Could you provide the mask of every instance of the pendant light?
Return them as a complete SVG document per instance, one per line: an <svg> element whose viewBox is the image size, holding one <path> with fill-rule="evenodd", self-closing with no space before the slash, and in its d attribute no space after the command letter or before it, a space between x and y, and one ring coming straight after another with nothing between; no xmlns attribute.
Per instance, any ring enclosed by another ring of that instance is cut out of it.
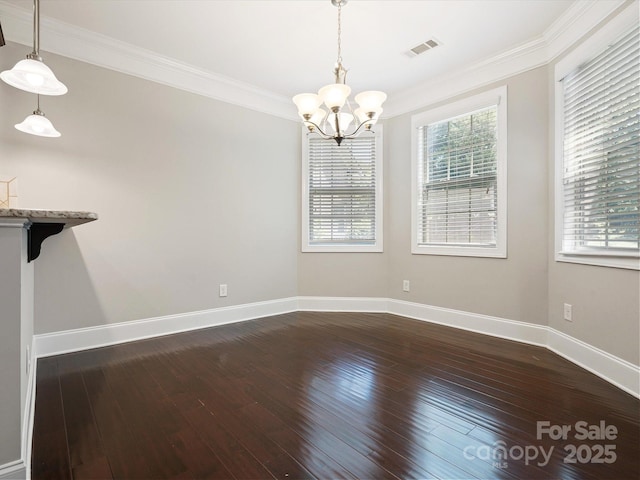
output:
<svg viewBox="0 0 640 480"><path fill-rule="evenodd" d="M39 54L39 24L40 20L39 11L39 0L34 0L33 31L34 42L33 51L27 55L27 58L20 61L10 70L4 71L0 73L0 79L10 85L22 90L33 93L45 95L64 95L68 90L66 86L56 78L54 74L48 66L44 64Z"/></svg>
<svg viewBox="0 0 640 480"><path fill-rule="evenodd" d="M38 103L37 108L31 115L27 116L23 122L15 125L16 129L25 133L45 137L60 137L61 133L55 129L52 123L48 120L40 109L40 97L38 94Z"/></svg>
<svg viewBox="0 0 640 480"><path fill-rule="evenodd" d="M298 113L309 132L319 134L322 138L335 140L339 146L344 139L354 138L363 131L370 131L382 112L382 103L388 98L385 93L378 91L366 91L355 96L355 101L359 107L353 111L348 99L352 89L346 85L346 76L347 70L342 66L341 45L341 10L348 0L331 0L332 4L338 8L338 32L337 39L338 53L335 71L335 83L324 86L317 93L302 93L292 98L298 109ZM321 107L323 103L328 108L328 112ZM345 112L345 103L349 111ZM355 125L350 129L351 122Z"/></svg>

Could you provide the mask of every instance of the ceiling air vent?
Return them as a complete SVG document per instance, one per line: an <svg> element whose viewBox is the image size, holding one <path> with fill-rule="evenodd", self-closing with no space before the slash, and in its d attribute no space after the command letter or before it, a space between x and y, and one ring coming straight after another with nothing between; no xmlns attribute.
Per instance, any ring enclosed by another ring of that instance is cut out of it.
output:
<svg viewBox="0 0 640 480"><path fill-rule="evenodd" d="M419 55L440 45L435 39L430 39L412 48L406 53L411 57Z"/></svg>

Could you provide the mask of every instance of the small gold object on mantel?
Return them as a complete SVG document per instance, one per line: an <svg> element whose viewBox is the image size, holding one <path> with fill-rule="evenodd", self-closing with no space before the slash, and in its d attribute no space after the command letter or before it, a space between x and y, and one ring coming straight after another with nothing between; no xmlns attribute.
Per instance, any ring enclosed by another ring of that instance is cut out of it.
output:
<svg viewBox="0 0 640 480"><path fill-rule="evenodd" d="M0 175L0 208L6 209L11 208L17 208L17 177L4 175Z"/></svg>

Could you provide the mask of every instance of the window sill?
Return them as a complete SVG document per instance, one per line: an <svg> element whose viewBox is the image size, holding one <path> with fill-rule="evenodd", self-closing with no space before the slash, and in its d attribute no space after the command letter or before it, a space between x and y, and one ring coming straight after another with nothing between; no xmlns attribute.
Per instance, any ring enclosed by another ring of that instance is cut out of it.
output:
<svg viewBox="0 0 640 480"><path fill-rule="evenodd" d="M454 256L470 257L499 258L506 259L507 257L506 249L497 248L467 247L444 247L426 246L412 245L412 254L425 255Z"/></svg>
<svg viewBox="0 0 640 480"><path fill-rule="evenodd" d="M555 256L555 261L558 262L573 263L604 267L636 270L640 270L640 259L636 257L612 256L601 255L575 254L558 252Z"/></svg>
<svg viewBox="0 0 640 480"><path fill-rule="evenodd" d="M382 253L383 249L381 245L309 245L305 245L301 248L302 253Z"/></svg>

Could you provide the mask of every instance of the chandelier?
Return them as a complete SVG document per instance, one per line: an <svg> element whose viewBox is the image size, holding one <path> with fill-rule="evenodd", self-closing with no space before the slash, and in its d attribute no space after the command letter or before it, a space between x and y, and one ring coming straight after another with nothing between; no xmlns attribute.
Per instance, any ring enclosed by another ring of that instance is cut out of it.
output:
<svg viewBox="0 0 640 480"><path fill-rule="evenodd" d="M332 4L338 8L337 49L337 59L334 71L335 77L335 83L321 87L317 94L309 93L299 94L293 97L293 101L298 108L298 112L309 132L317 134L326 139L334 139L339 146L343 140L353 138L365 131L371 131L371 127L376 123L383 110L381 105L386 99L386 94L380 91L365 91L355 96L355 102L359 105L354 111L348 99L352 89L345 83L347 70L342 66L341 45L341 10L348 0L331 0ZM328 111L320 107L324 103Z"/></svg>

